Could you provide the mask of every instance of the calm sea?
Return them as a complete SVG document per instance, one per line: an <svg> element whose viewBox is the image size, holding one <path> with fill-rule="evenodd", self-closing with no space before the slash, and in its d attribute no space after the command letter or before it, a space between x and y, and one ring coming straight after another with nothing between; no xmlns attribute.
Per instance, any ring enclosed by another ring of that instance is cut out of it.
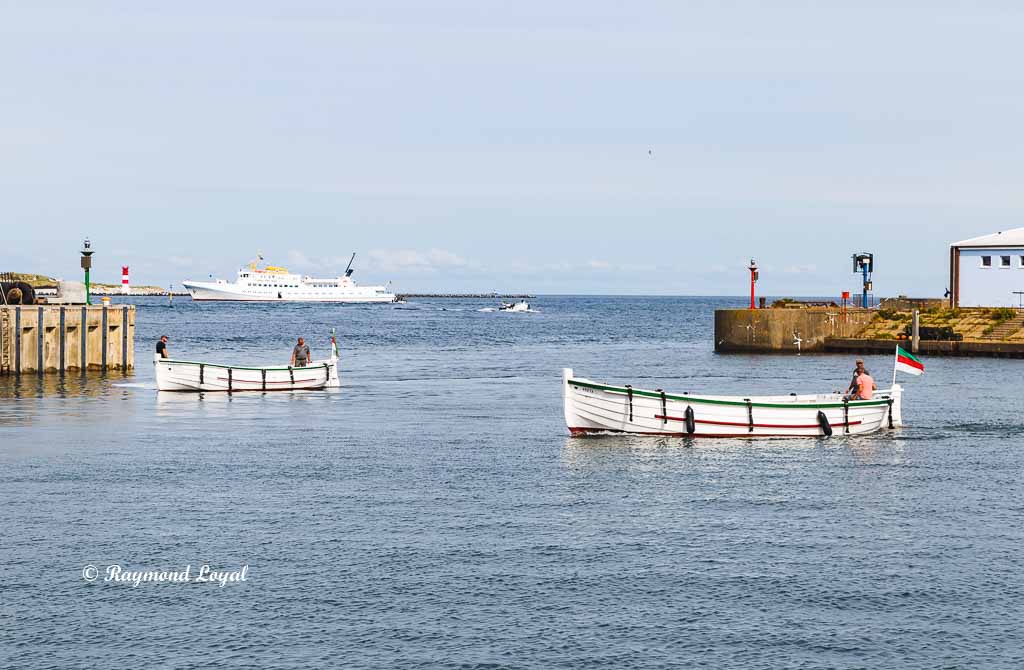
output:
<svg viewBox="0 0 1024 670"><path fill-rule="evenodd" d="M679 391L754 393L833 390L850 380L852 356L720 356L712 353L713 308L742 305L742 299L546 297L533 300L536 313L497 314L492 301L418 301L396 306L214 305L139 299L135 373L130 375L0 378L0 668L688 668L1006 668L1024 666L1024 494L1021 360L930 358L923 378L906 378L905 429L861 438L699 441L624 437L569 438L561 417L560 370L565 365L590 378ZM342 356L343 390L289 394L157 394L149 356L158 335L167 334L175 357L244 363L286 361L296 336L306 336L315 357L326 356L330 327L337 328ZM248 566L244 583L104 582L108 565L133 570L198 570L204 564L225 572ZM891 357L867 357L868 368L884 384L891 378ZM94 583L82 578L89 564L100 572Z"/></svg>

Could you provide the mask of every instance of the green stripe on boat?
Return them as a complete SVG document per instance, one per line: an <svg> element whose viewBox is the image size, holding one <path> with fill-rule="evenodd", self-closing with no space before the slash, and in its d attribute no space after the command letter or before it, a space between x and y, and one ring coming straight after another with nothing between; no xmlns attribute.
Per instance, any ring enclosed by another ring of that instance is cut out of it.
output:
<svg viewBox="0 0 1024 670"><path fill-rule="evenodd" d="M802 403L798 404L751 402L751 407L792 409L797 408L812 409L844 407L844 403L840 402L828 403ZM736 406L747 406L747 402L713 399L686 395L682 396L666 394L667 399L687 402ZM623 394L628 394L627 389L570 379L568 383L575 386ZM874 400L851 401L847 404L851 407L862 407L884 405L888 404L888 399ZM633 389L632 395L660 399L662 394L648 391Z"/></svg>
<svg viewBox="0 0 1024 670"><path fill-rule="evenodd" d="M289 368L288 366L280 367L250 367L197 362L173 359L161 359L158 364L168 363L198 365L201 365L205 367L242 370L251 370L286 371L290 369L297 370L323 368L326 363L315 363L302 367Z"/></svg>

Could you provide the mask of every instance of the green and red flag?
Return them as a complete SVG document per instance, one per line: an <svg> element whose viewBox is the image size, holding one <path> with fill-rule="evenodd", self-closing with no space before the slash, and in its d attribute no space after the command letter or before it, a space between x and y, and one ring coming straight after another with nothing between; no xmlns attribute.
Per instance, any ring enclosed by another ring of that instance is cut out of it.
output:
<svg viewBox="0 0 1024 670"><path fill-rule="evenodd" d="M897 345L895 370L914 375L920 375L924 373L924 366L922 362L913 355L907 352Z"/></svg>

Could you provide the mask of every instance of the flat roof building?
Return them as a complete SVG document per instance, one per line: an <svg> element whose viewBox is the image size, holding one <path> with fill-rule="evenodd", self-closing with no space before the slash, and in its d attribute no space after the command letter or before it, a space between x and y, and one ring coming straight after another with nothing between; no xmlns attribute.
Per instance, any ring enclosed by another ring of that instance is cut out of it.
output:
<svg viewBox="0 0 1024 670"><path fill-rule="evenodd" d="M1024 227L954 242L950 248L950 306L955 307L1009 307L1018 305L1020 296L1014 293L1024 291Z"/></svg>

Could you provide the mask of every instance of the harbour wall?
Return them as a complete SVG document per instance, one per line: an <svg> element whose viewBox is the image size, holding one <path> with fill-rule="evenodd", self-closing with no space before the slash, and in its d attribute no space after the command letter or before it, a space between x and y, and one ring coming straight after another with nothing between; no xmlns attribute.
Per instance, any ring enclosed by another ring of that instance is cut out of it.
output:
<svg viewBox="0 0 1024 670"><path fill-rule="evenodd" d="M853 338L872 320L876 312L872 310L823 307L800 309L720 309L715 311L715 351L721 353L790 353L824 351L826 338Z"/></svg>
<svg viewBox="0 0 1024 670"><path fill-rule="evenodd" d="M36 305L32 306L0 306L0 374L14 374L56 372L75 370L126 370L134 367L135 306L131 305L91 306Z"/></svg>

